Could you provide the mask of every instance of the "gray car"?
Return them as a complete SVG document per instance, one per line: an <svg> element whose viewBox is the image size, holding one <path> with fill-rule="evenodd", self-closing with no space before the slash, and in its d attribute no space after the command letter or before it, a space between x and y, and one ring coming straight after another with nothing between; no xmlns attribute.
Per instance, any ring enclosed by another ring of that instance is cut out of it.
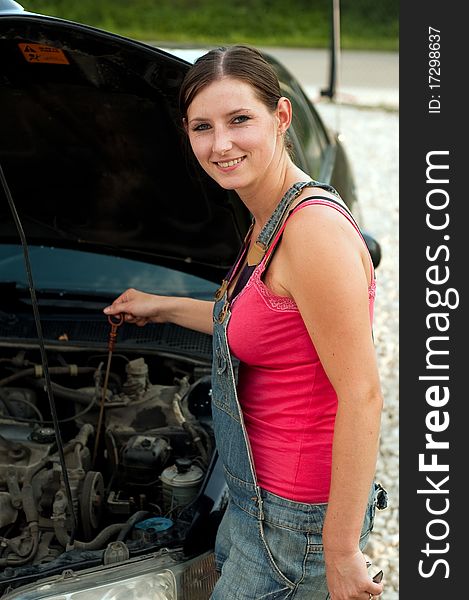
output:
<svg viewBox="0 0 469 600"><path fill-rule="evenodd" d="M0 206L0 596L2 600L207 599L216 579L212 547L227 498L211 424L211 337L169 324L148 325L143 329L104 318L102 308L129 286L162 294L211 298L235 257L252 218L235 192L222 190L201 171L188 150L177 107L178 88L189 66L203 50L158 48L77 23L27 12L13 1L0 0L0 165L4 199ZM267 56L277 71L284 94L292 100L295 118L290 133L296 162L313 177L336 187L360 223L359 204L348 159L336 133L327 129L298 82L280 63ZM380 259L380 243L364 231L376 267Z"/></svg>

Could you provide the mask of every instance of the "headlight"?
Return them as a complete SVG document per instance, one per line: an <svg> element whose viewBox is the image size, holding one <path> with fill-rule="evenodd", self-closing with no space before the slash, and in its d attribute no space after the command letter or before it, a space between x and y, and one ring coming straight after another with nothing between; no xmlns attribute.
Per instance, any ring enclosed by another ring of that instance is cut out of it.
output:
<svg viewBox="0 0 469 600"><path fill-rule="evenodd" d="M180 555L171 553L139 559L134 559L118 564L75 572L70 570L64 571L62 575L22 587L5 596L3 600L195 600L201 598L208 598L218 578L215 568L213 553L208 552L190 560L182 560Z"/></svg>
<svg viewBox="0 0 469 600"><path fill-rule="evenodd" d="M176 583L174 575L171 571L167 570L159 573L151 573L120 579L116 581L105 581L107 578L105 573L97 573L95 579L104 579L104 581L96 581L92 584L88 577L74 576L56 583L37 585L36 589L27 594L22 594L11 596L20 600L32 599L39 600L141 600L145 599L160 600L177 600Z"/></svg>

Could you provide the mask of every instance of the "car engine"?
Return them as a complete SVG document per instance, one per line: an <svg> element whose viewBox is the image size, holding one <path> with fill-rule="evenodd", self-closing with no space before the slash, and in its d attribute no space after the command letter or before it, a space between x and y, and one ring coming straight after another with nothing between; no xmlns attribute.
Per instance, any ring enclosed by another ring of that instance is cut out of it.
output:
<svg viewBox="0 0 469 600"><path fill-rule="evenodd" d="M39 353L35 350L22 350L0 359L0 566L43 565L72 550L89 551L107 548L110 540L136 540L142 544L154 544L164 532L166 544L181 538L179 517L197 496L214 451L210 404L211 385L208 367L188 365L173 358L117 354L113 357L107 390L103 389L105 355L90 352L62 353L56 351L48 368L55 408L51 409ZM60 426L60 446L54 430L51 410L55 410Z"/></svg>

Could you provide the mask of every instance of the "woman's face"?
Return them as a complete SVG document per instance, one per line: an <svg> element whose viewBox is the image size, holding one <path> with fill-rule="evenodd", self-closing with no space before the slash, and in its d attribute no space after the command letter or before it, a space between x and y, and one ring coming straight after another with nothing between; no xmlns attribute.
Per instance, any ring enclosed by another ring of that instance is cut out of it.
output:
<svg viewBox="0 0 469 600"><path fill-rule="evenodd" d="M285 98L281 99L275 112L271 112L256 95L254 90L247 82L231 77L226 77L215 81L203 88L195 97L187 111L187 129L191 146L197 159L204 170L225 189L247 190L253 184L258 185L264 176L268 176L272 169L276 169L284 150L284 145L282 136L289 124L289 101Z"/></svg>

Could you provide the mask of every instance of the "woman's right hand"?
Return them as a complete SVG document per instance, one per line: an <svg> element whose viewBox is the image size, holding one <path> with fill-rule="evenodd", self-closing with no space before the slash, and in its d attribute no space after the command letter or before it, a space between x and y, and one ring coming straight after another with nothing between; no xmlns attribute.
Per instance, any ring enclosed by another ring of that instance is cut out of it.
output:
<svg viewBox="0 0 469 600"><path fill-rule="evenodd" d="M126 322L142 326L148 323L171 323L210 335L213 333L213 301L201 300L183 297L165 296L147 293L131 288L123 293L109 306L102 310L107 316L122 314Z"/></svg>
<svg viewBox="0 0 469 600"><path fill-rule="evenodd" d="M132 323L138 326L143 326L149 322L165 322L164 311L164 306L170 298L163 296L159 296L130 288L120 295L111 305L104 308L103 312L107 315L115 315L122 314L126 322Z"/></svg>

